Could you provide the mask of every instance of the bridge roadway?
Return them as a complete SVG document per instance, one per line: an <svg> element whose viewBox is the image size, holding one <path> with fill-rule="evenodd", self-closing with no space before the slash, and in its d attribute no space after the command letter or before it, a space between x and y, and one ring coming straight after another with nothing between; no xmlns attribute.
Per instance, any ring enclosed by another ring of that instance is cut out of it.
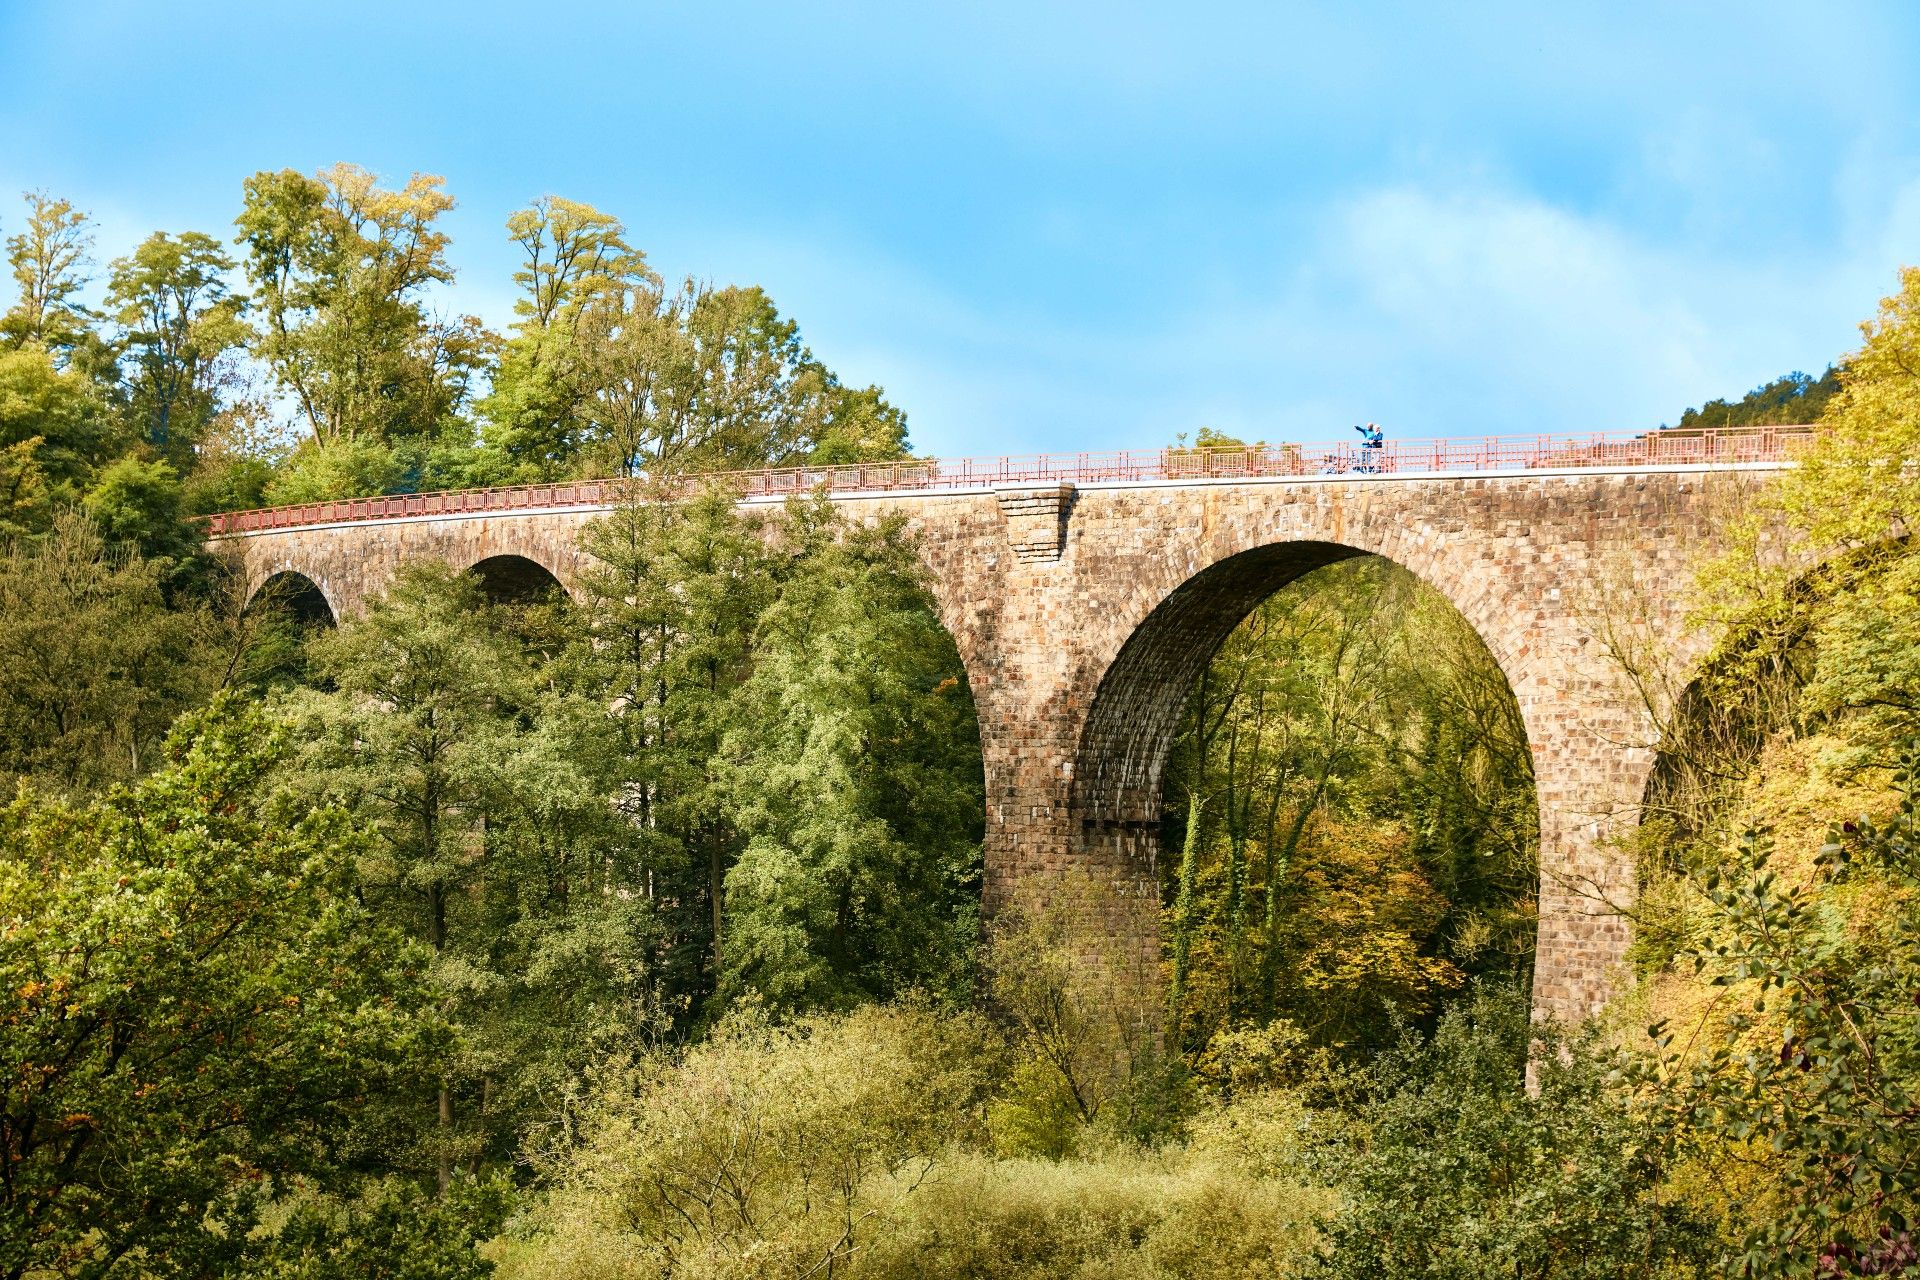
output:
<svg viewBox="0 0 1920 1280"><path fill-rule="evenodd" d="M1600 1008L1621 979L1635 869L1613 838L1635 821L1654 759L1655 717L1609 653L1609 636L1689 662L1709 643L1684 625L1692 566L1716 545L1716 515L1735 494L1789 464L1804 427L1734 432L1391 443L1372 458L1347 445L911 462L742 472L719 478L751 505L821 488L854 520L902 513L917 536L940 613L958 645L978 707L986 781L986 909L1040 900L1079 910L1136 972L1153 972L1158 957L1157 860L1163 771L1184 698L1214 650L1260 599L1305 572L1354 555L1378 554L1407 567L1444 595L1477 630L1514 690L1528 733L1538 787L1541 863L1535 1008L1568 1017ZM538 567L572 590L582 567L577 531L628 491L626 481L606 481L316 504L215 517L213 543L236 561L250 592L285 574L316 588L334 617L355 614L403 561L431 556L499 582Z"/></svg>

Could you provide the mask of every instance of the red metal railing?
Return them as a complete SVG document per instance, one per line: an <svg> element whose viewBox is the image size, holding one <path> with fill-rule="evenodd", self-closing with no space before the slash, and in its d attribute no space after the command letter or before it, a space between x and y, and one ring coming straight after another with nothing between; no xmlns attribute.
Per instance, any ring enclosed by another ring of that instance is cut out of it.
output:
<svg viewBox="0 0 1920 1280"><path fill-rule="evenodd" d="M690 492L703 485L725 485L747 498L769 498L824 489L830 493L932 491L1064 482L1073 484L1354 475L1414 475L1458 472L1658 466L1707 466L1784 462L1813 434L1811 426L1782 426L1718 431L1393 440L1371 451L1355 443L1262 445L1230 449L1177 449L950 459L919 459L825 467L794 467L688 474L666 481L668 494ZM214 536L327 523L611 504L650 482L628 478L349 499L227 513L211 517Z"/></svg>

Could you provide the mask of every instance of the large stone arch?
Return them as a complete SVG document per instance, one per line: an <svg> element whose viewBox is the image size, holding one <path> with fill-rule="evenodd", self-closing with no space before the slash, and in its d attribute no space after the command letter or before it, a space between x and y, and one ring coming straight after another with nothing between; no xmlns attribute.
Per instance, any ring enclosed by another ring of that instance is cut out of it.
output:
<svg viewBox="0 0 1920 1280"><path fill-rule="evenodd" d="M1590 612L1618 555L1645 590L1639 622L1667 638L1682 631L1686 570L1706 532L1694 476L1576 474L1496 478L1118 487L1070 495L1057 556L1020 556L1018 518L968 532L966 550L932 548L941 585L979 696L988 779L988 910L1068 892L1088 874L1115 887L1100 928L1135 936L1142 957L1157 957L1160 750L1198 669L1247 610L1287 580L1342 557L1374 553L1405 567L1445 597L1479 635L1515 693L1535 763L1542 864L1535 998L1541 1011L1574 1017L1598 1009L1612 991L1627 941L1634 868L1609 837L1635 820L1652 757L1648 710L1595 636ZM1134 698L1111 697L1131 682Z"/></svg>
<svg viewBox="0 0 1920 1280"><path fill-rule="evenodd" d="M1413 571L1415 578L1453 606L1477 633L1512 690L1513 637L1501 631L1499 617L1468 618L1453 598L1460 581L1435 581L1431 574L1449 570L1445 561L1418 570L1377 552L1345 543L1301 540L1270 543L1223 555L1171 589L1128 634L1094 690L1075 750L1069 801L1072 821L1077 824L1082 857L1097 865L1144 870L1152 866L1162 838L1165 770L1190 692L1229 634L1269 596L1313 571L1344 561L1375 555ZM1157 914L1143 909L1132 926L1155 929L1145 948L1150 954L1157 946ZM1158 883L1144 876L1137 893L1145 906L1158 906ZM1484 597L1467 592L1469 605L1484 604ZM1492 627L1498 649L1482 629Z"/></svg>
<svg viewBox="0 0 1920 1280"><path fill-rule="evenodd" d="M1223 557L1171 590L1127 637L1097 686L1076 748L1072 805L1084 824L1129 826L1143 820L1150 829L1158 829L1161 785L1167 757L1188 693L1229 634L1267 597L1310 572L1344 560L1381 553L1319 540L1266 544ZM1491 620L1467 618L1513 688L1510 646L1489 643L1484 630ZM1415 577L1458 608L1446 587L1414 569Z"/></svg>

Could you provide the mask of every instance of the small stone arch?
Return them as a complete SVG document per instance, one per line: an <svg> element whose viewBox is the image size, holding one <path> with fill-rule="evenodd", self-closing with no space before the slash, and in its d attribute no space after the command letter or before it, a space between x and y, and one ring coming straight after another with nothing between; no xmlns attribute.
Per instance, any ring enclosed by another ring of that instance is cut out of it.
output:
<svg viewBox="0 0 1920 1280"><path fill-rule="evenodd" d="M571 600L571 595L557 573L536 559L521 554L505 553L485 557L468 566L466 572L478 581L484 594L494 604L527 605L553 600Z"/></svg>
<svg viewBox="0 0 1920 1280"><path fill-rule="evenodd" d="M338 611L320 583L306 574L294 569L282 569L268 575L249 595L246 608L250 610L263 604L282 608L296 625L306 628L335 627L338 623Z"/></svg>

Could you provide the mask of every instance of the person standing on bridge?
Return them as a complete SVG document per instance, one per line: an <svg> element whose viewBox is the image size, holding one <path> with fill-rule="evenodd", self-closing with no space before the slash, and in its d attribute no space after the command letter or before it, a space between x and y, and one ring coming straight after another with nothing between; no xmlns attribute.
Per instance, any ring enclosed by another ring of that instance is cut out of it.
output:
<svg viewBox="0 0 1920 1280"><path fill-rule="evenodd" d="M1363 427L1358 425L1354 429L1362 435L1361 452L1357 470L1363 473L1373 474L1381 471L1381 461L1384 444L1383 433L1376 423L1370 422Z"/></svg>

